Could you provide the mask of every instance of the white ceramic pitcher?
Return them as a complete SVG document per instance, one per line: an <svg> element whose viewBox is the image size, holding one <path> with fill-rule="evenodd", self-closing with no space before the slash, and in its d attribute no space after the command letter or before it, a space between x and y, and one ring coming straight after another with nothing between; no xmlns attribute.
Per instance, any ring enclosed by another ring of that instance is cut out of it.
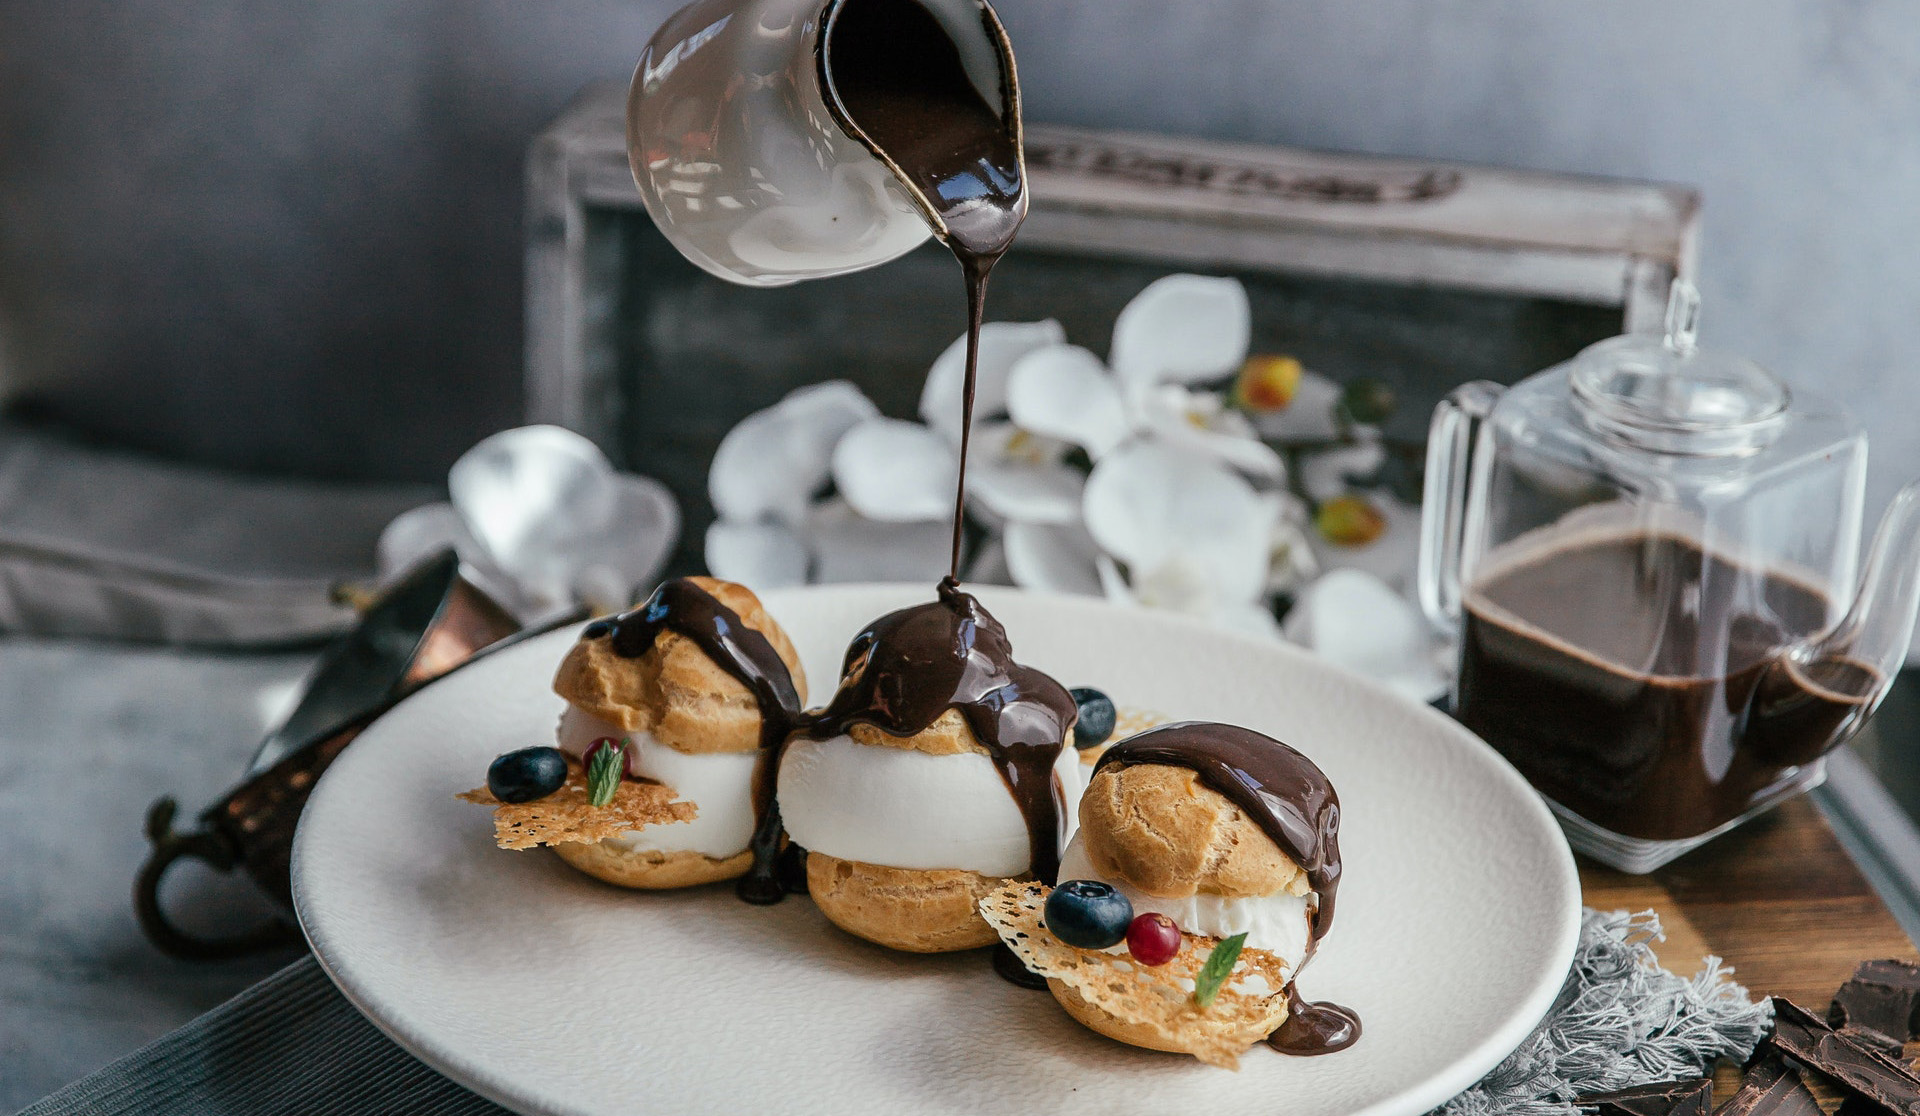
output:
<svg viewBox="0 0 1920 1116"><path fill-rule="evenodd" d="M856 271L896 259L944 229L932 206L883 159L848 118L835 93L829 47L836 20L850 4L872 0L696 0L666 21L649 43L633 77L628 110L628 151L635 180L655 224L684 256L717 276L746 285L773 286ZM969 80L1012 129L1019 129L1018 86L1011 47L997 16L984 0L890 0L922 5L953 41Z"/></svg>

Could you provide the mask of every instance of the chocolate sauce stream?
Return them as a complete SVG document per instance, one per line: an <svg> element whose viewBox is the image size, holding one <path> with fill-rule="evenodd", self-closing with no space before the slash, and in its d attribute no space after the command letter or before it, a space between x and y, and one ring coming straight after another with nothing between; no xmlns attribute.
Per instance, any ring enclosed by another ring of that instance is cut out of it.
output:
<svg viewBox="0 0 1920 1116"><path fill-rule="evenodd" d="M1051 772L1078 710L1069 692L1047 674L1015 662L1004 627L950 578L940 582L937 601L897 610L877 619L851 641L841 673L843 679L831 702L801 731L817 740L843 735L855 724L868 724L891 736L910 737L928 728L948 709L958 710L989 755L1023 816L1029 837L1031 871L1036 879L1051 883L1057 874L1061 807Z"/></svg>
<svg viewBox="0 0 1920 1116"><path fill-rule="evenodd" d="M1340 810L1338 797L1324 773L1307 757L1279 741L1245 728L1210 722L1180 722L1151 729L1111 747L1096 764L1094 771L1136 765L1167 765L1194 770L1202 784L1227 798L1248 815L1276 845L1304 870L1318 901L1310 922L1310 940L1303 968L1332 924L1342 867L1338 841ZM1294 1056L1332 1053L1353 1044L1360 1036L1360 1020L1352 1011L1335 1004L1302 1000L1293 981L1288 982L1289 1012L1287 1020L1266 1040L1274 1049Z"/></svg>
<svg viewBox="0 0 1920 1116"><path fill-rule="evenodd" d="M968 76L958 49L936 18L915 0L841 0L823 33L822 74L830 105L846 126L896 172L935 218L935 230L963 268L968 304L967 355L949 578L959 578L964 536L965 479L976 390L978 352L988 274L1010 245L1027 212L1017 86L1011 49L1004 51L1003 114L992 109ZM1004 35L991 11L982 4L981 19L990 38L1004 46Z"/></svg>
<svg viewBox="0 0 1920 1116"><path fill-rule="evenodd" d="M754 854L753 865L735 887L743 900L762 904L780 901L786 891L777 877L781 843L781 828L775 792L778 766L787 739L804 718L790 671L764 634L746 625L736 613L688 578L665 581L643 605L619 616L587 626L582 639L609 637L614 653L637 659L653 647L660 634L668 630L694 641L710 660L751 689L761 712L760 752L754 780L755 832L749 846Z"/></svg>

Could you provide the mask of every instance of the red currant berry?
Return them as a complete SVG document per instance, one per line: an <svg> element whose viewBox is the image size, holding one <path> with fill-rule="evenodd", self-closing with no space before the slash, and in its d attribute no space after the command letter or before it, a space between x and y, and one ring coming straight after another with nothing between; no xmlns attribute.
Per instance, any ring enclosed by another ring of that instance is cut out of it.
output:
<svg viewBox="0 0 1920 1116"><path fill-rule="evenodd" d="M628 778L636 778L632 765L634 758L632 750L625 748L624 741L611 737L602 737L593 741L582 754L581 760L582 768L590 771L596 755L603 749L622 749L623 775Z"/></svg>
<svg viewBox="0 0 1920 1116"><path fill-rule="evenodd" d="M1159 966L1167 963L1179 953L1183 942L1182 934L1174 920L1164 914L1148 912L1137 916L1129 925L1126 936L1129 951L1134 960L1149 966Z"/></svg>

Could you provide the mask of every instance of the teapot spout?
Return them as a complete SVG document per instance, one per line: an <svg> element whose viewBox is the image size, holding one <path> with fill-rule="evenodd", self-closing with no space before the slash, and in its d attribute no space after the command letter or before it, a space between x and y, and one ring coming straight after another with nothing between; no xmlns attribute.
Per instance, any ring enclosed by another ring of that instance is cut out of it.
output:
<svg viewBox="0 0 1920 1116"><path fill-rule="evenodd" d="M1864 572L1847 616L1829 632L1812 640L1794 656L1804 662L1847 660L1876 674L1878 692L1872 696L1875 705L1904 663L1920 609L1920 480L1903 487L1889 507L1877 528Z"/></svg>
<svg viewBox="0 0 1920 1116"><path fill-rule="evenodd" d="M1752 697L1742 738L1777 763L1808 763L1847 740L1877 708L1904 662L1920 607L1920 481L1901 490L1879 525L1860 584L1847 615L1829 631L1793 645L1767 668Z"/></svg>
<svg viewBox="0 0 1920 1116"><path fill-rule="evenodd" d="M1877 530L1864 574L1847 615L1829 631L1790 646L1767 665L1750 694L1737 735L1743 745L1771 763L1786 766L1808 765L1850 738L1874 712L1904 662L1920 604L1920 481L1900 491Z"/></svg>

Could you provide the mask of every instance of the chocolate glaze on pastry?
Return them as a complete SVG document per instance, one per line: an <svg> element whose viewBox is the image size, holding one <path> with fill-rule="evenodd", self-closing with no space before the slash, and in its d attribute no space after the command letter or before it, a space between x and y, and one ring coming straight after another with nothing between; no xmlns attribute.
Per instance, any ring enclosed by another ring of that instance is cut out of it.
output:
<svg viewBox="0 0 1920 1116"><path fill-rule="evenodd" d="M1323 772L1310 759L1285 744L1248 729L1212 722L1180 722L1148 730L1110 748L1095 765L1095 774L1111 766L1117 770L1132 765L1166 765L1194 770L1202 784L1233 802L1305 872L1317 901L1310 917L1308 957L1331 926L1342 866L1338 842L1340 808L1337 794ZM1357 1041L1362 1027L1356 1014L1340 1005L1305 1001L1290 980L1288 1019L1266 1039L1275 1050L1294 1055L1324 1054L1343 1049Z"/></svg>
<svg viewBox="0 0 1920 1116"><path fill-rule="evenodd" d="M948 709L957 710L988 753L1023 816L1028 832L1031 870L1036 879L1052 883L1058 867L1061 807L1051 771L1077 714L1077 706L1066 689L1048 675L1015 662L1004 627L950 577L941 582L936 601L901 609L878 618L850 642L842 670L842 682L828 706L802 731L816 740L843 735L855 724L868 724L891 736L910 737L927 729Z"/></svg>
<svg viewBox="0 0 1920 1116"><path fill-rule="evenodd" d="M761 744L754 782L756 825L750 848L754 863L735 888L748 902L775 903L786 893L776 876L776 862L781 852L779 814L774 799L775 773L784 742L804 717L791 673L766 636L745 624L738 614L690 579L680 578L664 582L645 603L627 613L591 624L583 631L582 639L608 638L615 653L632 659L647 654L661 633L669 630L694 642L717 665L743 683L753 693L761 713Z"/></svg>

